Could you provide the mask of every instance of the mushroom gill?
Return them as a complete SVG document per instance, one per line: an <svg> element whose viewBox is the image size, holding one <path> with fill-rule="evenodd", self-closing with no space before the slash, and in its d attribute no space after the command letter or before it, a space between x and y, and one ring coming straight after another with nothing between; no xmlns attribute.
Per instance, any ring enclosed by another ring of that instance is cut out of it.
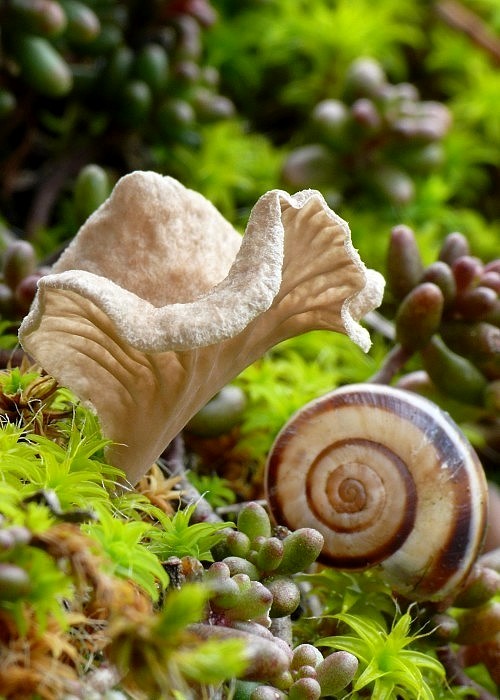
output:
<svg viewBox="0 0 500 700"><path fill-rule="evenodd" d="M194 414L226 384L276 343L309 330L328 329L346 334L365 351L370 347L369 333L357 322L381 302L384 283L381 274L366 268L352 244L348 224L330 210L320 193L310 189L291 195L278 189L266 193L255 203L243 238L206 199L173 179L150 172L134 172L119 180L107 201L87 220L51 272L40 280L36 298L18 333L24 349L48 372L96 411L105 435L114 442L107 455L110 462L124 470L131 484L137 482Z"/></svg>

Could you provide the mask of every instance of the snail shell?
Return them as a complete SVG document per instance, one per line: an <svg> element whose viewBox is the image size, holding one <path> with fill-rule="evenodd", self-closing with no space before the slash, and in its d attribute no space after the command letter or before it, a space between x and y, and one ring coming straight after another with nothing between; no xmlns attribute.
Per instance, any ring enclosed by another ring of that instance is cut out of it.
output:
<svg viewBox="0 0 500 700"><path fill-rule="evenodd" d="M320 561L337 568L358 570L380 565L394 590L414 600L440 600L455 591L465 579L481 548L486 527L487 485L482 467L474 451L456 424L432 402L408 391L375 384L359 384L340 388L308 404L293 416L276 438L266 466L266 490L271 511L276 521L291 528L314 527L324 535L325 542Z"/></svg>

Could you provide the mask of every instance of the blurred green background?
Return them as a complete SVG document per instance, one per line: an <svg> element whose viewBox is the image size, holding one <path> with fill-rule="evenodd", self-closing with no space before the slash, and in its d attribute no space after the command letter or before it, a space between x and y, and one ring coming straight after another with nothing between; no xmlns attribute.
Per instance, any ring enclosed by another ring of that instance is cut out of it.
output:
<svg viewBox="0 0 500 700"><path fill-rule="evenodd" d="M370 264L382 266L383 242L392 224L403 222L415 228L426 258L431 258L440 239L450 231L461 230L481 256L496 256L499 247L500 77L500 6L497 0L438 1L380 0L375 8L368 0L105 0L1 0L0 5L0 210L5 236L10 232L32 241L42 257L72 236L118 176L135 169L151 169L174 176L209 197L236 226L243 227L250 208L261 193L276 186L292 191L307 187L319 188L341 216L349 220L356 243ZM101 166L109 182L95 172L76 188L79 173L89 162Z"/></svg>

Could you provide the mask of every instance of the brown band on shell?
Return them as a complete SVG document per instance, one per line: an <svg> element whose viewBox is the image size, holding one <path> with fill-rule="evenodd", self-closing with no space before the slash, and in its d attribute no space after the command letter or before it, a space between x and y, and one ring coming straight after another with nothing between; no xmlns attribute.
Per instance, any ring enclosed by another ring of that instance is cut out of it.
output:
<svg viewBox="0 0 500 700"><path fill-rule="evenodd" d="M441 591L450 589L453 581L453 588L465 580L473 565L476 556L481 550L486 532L487 516L486 493L482 508L477 507L478 489L472 478L475 475L482 475L482 466L474 450L462 439L462 447L471 464L475 466L475 470L468 469L465 465L466 460L454 464L453 482L455 499L454 517L450 525L447 541L442 541L438 554L416 587L422 599L433 597Z"/></svg>
<svg viewBox="0 0 500 700"><path fill-rule="evenodd" d="M411 421L422 430L432 433L431 437L438 456L440 469L446 469L453 496L453 508L452 513L445 527L435 534L435 542L440 542L428 567L419 581L415 583L414 590L420 599L430 599L457 585L466 578L474 562L475 556L479 551L484 537L486 525L486 507L478 508L478 498L477 479L484 476L481 463L473 450L447 414L437 409L438 414L442 422L436 422L430 429L425 411L414 409L412 395L408 400L399 402L400 415ZM483 490L485 502L486 485Z"/></svg>
<svg viewBox="0 0 500 700"><path fill-rule="evenodd" d="M310 466L309 478L306 484L306 496L309 507L320 522L339 534L361 532L373 526L373 522L382 516L382 512L387 503L385 494L371 505L369 486L378 481L383 489L383 481L367 464L351 463L342 463L331 472L327 479L327 498L332 507L332 511L328 513L318 510L311 485L317 465L326 457L345 448L353 447L356 451L379 452L390 466L399 473L406 488L400 494L399 522L393 524L392 531L374 547L363 553L349 552L342 554L327 552L322 553L320 560L328 565L339 568L360 569L372 566L386 559L400 548L412 530L415 520L418 499L416 488L411 475L403 461L393 452L384 445L361 438L338 441L322 451ZM360 468L362 473L359 480L352 477ZM368 483L365 490L361 477L368 478ZM349 487L356 499L349 499ZM365 516L354 520L356 515ZM344 513L348 516L342 519Z"/></svg>

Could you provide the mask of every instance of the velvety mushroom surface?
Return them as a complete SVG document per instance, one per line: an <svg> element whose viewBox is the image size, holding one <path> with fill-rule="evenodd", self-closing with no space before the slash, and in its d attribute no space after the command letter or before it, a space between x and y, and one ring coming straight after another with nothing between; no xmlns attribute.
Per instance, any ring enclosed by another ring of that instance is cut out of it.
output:
<svg viewBox="0 0 500 700"><path fill-rule="evenodd" d="M119 180L108 200L88 219L54 267L53 273L42 278L32 307L18 332L23 347L41 366L97 412L104 434L114 442L108 455L111 462L125 471L131 483L137 482L191 417L217 392L269 348L287 338L315 329L328 329L344 333L366 351L370 344L369 333L357 322L381 302L384 283L380 274L365 267L352 244L348 224L330 210L320 193L309 189L293 195L274 189L261 197L253 209L243 238L206 199L172 179L150 172L134 172Z"/></svg>

